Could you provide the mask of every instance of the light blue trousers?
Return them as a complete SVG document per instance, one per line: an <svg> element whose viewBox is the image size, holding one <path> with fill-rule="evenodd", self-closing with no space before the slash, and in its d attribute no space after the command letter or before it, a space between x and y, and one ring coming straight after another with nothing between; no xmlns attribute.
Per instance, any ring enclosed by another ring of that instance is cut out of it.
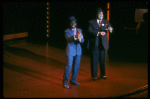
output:
<svg viewBox="0 0 150 99"><path fill-rule="evenodd" d="M71 72L72 70L72 75L70 81L71 82L76 82L76 80L79 70L80 63L81 57L81 55L78 55L74 56L67 56L67 62L64 75L63 78L63 84L68 84L68 83L69 76Z"/></svg>

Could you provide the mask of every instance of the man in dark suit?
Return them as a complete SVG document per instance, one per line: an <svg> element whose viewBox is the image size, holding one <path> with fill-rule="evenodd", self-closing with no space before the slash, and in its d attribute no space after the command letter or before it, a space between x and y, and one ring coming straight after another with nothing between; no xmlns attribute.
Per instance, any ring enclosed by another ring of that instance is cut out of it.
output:
<svg viewBox="0 0 150 99"><path fill-rule="evenodd" d="M112 33L113 28L111 26L108 20L103 19L103 16L104 18L103 12L101 8L98 8L97 11L97 19L89 21L89 27L88 32L89 30L89 36L87 48L90 49L91 54L90 58L91 64L91 75L93 79L93 80L97 80L97 76L98 64L100 61L100 77L104 79L107 79L106 74L106 63L107 53L109 45L107 34L107 30Z"/></svg>
<svg viewBox="0 0 150 99"><path fill-rule="evenodd" d="M76 79L76 78L78 74L79 68L81 57L82 52L81 43L85 42L84 41L83 34L82 35L82 30L78 28L76 28L77 22L76 24L76 20L74 16L72 16L69 18L70 22L70 28L66 29L65 32L65 37L67 41L66 53L67 57L67 61L65 71L63 77L63 85L65 88L69 88L68 82L69 76L71 72L72 68L72 63L73 65L73 72L72 76L70 80L70 83L74 85L79 85L81 84L77 82Z"/></svg>

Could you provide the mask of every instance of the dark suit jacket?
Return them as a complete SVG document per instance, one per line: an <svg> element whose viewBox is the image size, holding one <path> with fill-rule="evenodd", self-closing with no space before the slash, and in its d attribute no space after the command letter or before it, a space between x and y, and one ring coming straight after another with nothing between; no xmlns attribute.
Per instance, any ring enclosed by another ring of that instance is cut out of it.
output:
<svg viewBox="0 0 150 99"><path fill-rule="evenodd" d="M89 21L89 29L88 30L89 34L88 38L89 36L87 46L88 49L94 49L96 47L107 49L108 49L109 46L107 34L103 36L101 35L97 36L98 31L106 31L104 30L111 26L108 20L103 19L101 23L102 23L100 28L97 22L97 19L94 20Z"/></svg>

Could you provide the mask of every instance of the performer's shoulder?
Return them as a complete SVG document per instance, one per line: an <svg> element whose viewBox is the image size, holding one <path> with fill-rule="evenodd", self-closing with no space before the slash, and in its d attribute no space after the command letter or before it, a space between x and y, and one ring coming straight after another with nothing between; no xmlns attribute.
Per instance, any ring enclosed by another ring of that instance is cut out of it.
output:
<svg viewBox="0 0 150 99"><path fill-rule="evenodd" d="M71 30L69 28L64 31L65 32L69 32Z"/></svg>
<svg viewBox="0 0 150 99"><path fill-rule="evenodd" d="M83 30L81 28L77 28L77 30Z"/></svg>

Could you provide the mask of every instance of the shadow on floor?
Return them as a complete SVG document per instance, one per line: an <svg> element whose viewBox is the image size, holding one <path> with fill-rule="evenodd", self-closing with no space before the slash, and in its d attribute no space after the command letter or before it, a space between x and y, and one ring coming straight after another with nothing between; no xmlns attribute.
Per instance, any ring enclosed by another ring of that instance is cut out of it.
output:
<svg viewBox="0 0 150 99"><path fill-rule="evenodd" d="M60 80L61 80L63 79L58 79L58 78L52 75L48 75L44 73L34 70L32 70L28 68L20 66L15 65L5 62L3 62L3 68L5 68L19 73L32 77L36 79L50 83L57 84L60 86L61 85L57 83L53 80L42 78L41 76L51 78L57 80L55 79ZM40 76L38 76L39 74Z"/></svg>
<svg viewBox="0 0 150 99"><path fill-rule="evenodd" d="M21 48L13 47L7 46L9 45L4 45L4 49L2 50L5 50L13 54L14 55L19 56L30 59L34 61L36 61L43 64L48 65L59 68L63 69L65 65L65 63L63 63L58 60L50 58L45 56L39 55L35 53L28 50ZM46 63L45 61L46 59Z"/></svg>

